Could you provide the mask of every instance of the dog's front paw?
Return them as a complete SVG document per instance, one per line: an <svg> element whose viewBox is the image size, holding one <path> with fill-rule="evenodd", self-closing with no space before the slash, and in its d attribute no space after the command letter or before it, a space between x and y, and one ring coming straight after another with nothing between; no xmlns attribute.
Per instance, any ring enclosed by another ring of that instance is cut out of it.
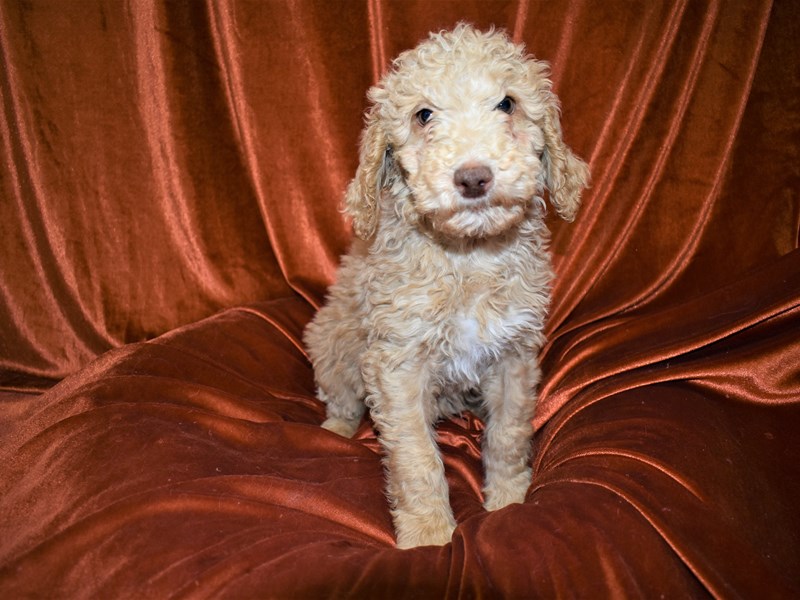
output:
<svg viewBox="0 0 800 600"><path fill-rule="evenodd" d="M351 438L355 433L361 420L346 420L334 417L329 417L322 423L321 427L347 438Z"/></svg>
<svg viewBox="0 0 800 600"><path fill-rule="evenodd" d="M525 499L531 480L531 471L527 470L512 478L504 481L495 482L484 489L484 508L488 511L494 511L514 503L523 503Z"/></svg>
<svg viewBox="0 0 800 600"><path fill-rule="evenodd" d="M433 515L420 515L399 513L395 514L395 522L397 537L397 547L403 549L432 545L440 546L449 543L456 525L455 521L449 510L441 514Z"/></svg>

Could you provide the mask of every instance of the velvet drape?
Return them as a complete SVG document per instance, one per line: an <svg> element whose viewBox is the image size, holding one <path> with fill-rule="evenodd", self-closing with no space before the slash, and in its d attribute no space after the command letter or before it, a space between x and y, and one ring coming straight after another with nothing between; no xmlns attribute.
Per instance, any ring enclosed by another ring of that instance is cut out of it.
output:
<svg viewBox="0 0 800 600"><path fill-rule="evenodd" d="M0 15L0 592L5 596L165 597L169 595L291 597L323 595L550 596L800 596L800 437L800 8L790 1L455 1L33 1L1 0ZM480 509L480 422L468 415L439 427L458 528L451 546L395 551L375 436L367 420L352 441L319 430L322 414L300 338L352 237L340 209L342 191L354 173L367 91L398 52L459 20L505 28L539 58L550 61L567 143L591 164L593 182L574 224L550 220L556 275L535 427L534 482L525 503L490 515Z"/></svg>

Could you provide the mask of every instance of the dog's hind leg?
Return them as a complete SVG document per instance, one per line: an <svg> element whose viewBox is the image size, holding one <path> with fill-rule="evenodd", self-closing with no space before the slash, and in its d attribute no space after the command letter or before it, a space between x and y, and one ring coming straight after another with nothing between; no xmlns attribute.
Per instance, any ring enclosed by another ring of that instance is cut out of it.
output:
<svg viewBox="0 0 800 600"><path fill-rule="evenodd" d="M327 406L327 418L321 425L323 428L345 437L352 437L356 431L359 425L365 409L364 403L359 400L354 402L352 396L348 397L344 403L340 394L333 402L321 388L318 391L318 396Z"/></svg>
<svg viewBox="0 0 800 600"><path fill-rule="evenodd" d="M363 401L365 394L360 371L360 361L365 345L365 339L362 331L353 325L353 317L347 318L342 314L339 305L335 303L322 308L314 320L306 330L305 339L308 350L313 363L318 398L326 404L327 419L322 423L322 427L346 437L352 437L359 425L365 409Z"/></svg>
<svg viewBox="0 0 800 600"><path fill-rule="evenodd" d="M352 437L359 425L366 408L363 399L365 394L363 384L358 366L360 356L352 350L355 344L351 344L344 353L337 353L328 359L332 366L327 369L317 368L315 372L318 398L326 404L326 420L322 423L322 427L345 437ZM339 340L331 342L331 346L344 345L340 337Z"/></svg>

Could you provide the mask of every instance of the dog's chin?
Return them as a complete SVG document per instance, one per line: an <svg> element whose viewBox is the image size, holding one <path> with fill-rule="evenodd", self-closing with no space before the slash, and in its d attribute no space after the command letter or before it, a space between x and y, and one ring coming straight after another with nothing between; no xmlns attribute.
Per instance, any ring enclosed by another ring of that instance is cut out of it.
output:
<svg viewBox="0 0 800 600"><path fill-rule="evenodd" d="M462 208L458 210L449 211L445 214L437 214L431 221L433 228L446 237L460 239L482 239L495 237L503 234L515 227L525 218L525 207L519 204L508 206L494 204L483 206Z"/></svg>

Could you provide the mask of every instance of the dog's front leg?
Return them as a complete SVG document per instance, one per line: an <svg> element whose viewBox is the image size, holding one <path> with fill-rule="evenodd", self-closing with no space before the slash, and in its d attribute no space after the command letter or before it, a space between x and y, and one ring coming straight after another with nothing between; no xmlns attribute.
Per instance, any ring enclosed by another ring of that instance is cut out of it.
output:
<svg viewBox="0 0 800 600"><path fill-rule="evenodd" d="M495 510L512 503L523 503L531 479L530 454L531 450L532 426L531 422L536 402L536 386L541 375L532 353L504 357L495 365L484 387L484 393L488 415L482 447L482 453L485 470L484 507L488 510Z"/></svg>
<svg viewBox="0 0 800 600"><path fill-rule="evenodd" d="M434 400L429 384L430 379L424 366L416 361L398 365L390 350L384 353L372 351L365 358L362 369L367 395L366 403L379 433L379 439L383 449L387 480L387 493L395 526L398 548L407 548L426 545L443 545L450 541L455 522L449 502L449 494L442 461L435 441L433 404Z"/></svg>

